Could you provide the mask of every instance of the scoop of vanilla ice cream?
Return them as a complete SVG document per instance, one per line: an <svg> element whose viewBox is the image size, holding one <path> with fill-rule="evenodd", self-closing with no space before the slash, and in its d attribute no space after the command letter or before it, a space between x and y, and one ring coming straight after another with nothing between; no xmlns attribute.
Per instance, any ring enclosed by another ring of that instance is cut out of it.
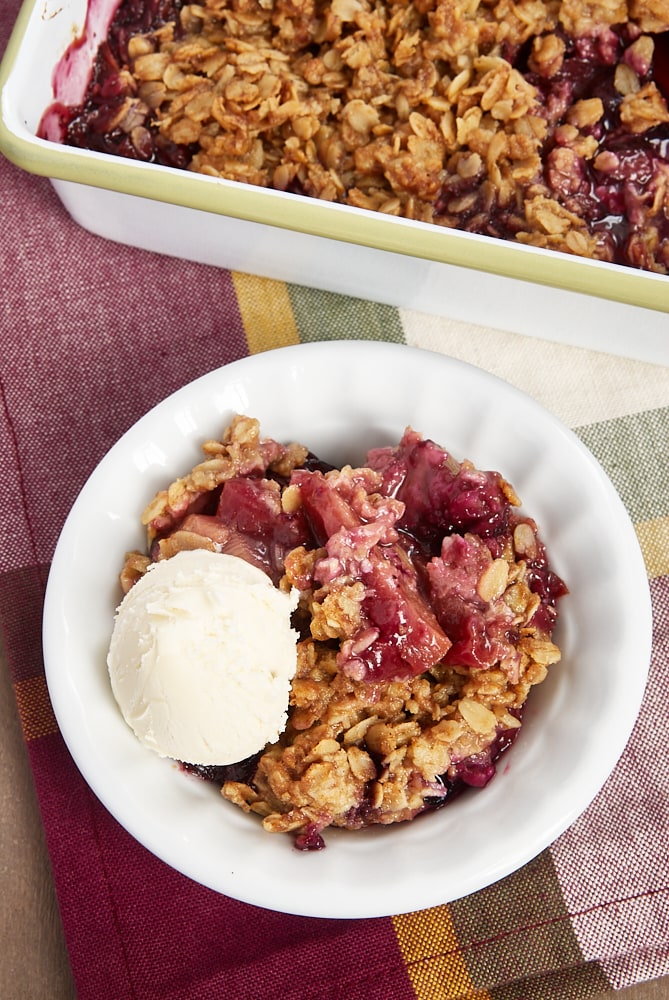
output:
<svg viewBox="0 0 669 1000"><path fill-rule="evenodd" d="M275 741L285 727L291 681L296 670L297 634L291 627L291 614L299 600L297 590L287 594L277 589L265 573L238 557L203 550L183 551L152 566L127 593L117 611L107 661L113 692L125 719L140 741L158 754L192 764L228 764L243 760Z"/></svg>

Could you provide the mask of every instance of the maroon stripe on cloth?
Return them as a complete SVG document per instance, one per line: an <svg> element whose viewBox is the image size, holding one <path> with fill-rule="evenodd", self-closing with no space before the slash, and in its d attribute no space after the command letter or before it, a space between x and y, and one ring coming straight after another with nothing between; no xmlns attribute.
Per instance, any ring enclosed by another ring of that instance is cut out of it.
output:
<svg viewBox="0 0 669 1000"><path fill-rule="evenodd" d="M48 566L32 566L21 570L14 570L0 573L0 623L5 651L11 669L12 679L15 684L43 675L41 628L42 606Z"/></svg>
<svg viewBox="0 0 669 1000"><path fill-rule="evenodd" d="M39 624L42 604L42 576L37 568L0 573L0 622L27 743L54 876L65 935L79 1000L140 998L146 1000L217 1000L221 997L254 1000L261 996L279 996L287 1000L387 1000L388 976L396 1000L415 1000L390 919L355 921L319 920L280 915L230 900L196 884L170 869L138 844L114 820L84 783L55 727L43 725L47 695L42 668Z"/></svg>
<svg viewBox="0 0 669 1000"><path fill-rule="evenodd" d="M34 543L27 528L26 511L26 502L23 479L19 470L19 446L14 425L7 404L1 367L0 370L0 569L6 566L26 565L36 561ZM0 310L2 310L2 300L0 296ZM4 344L0 341L0 352Z"/></svg>
<svg viewBox="0 0 669 1000"><path fill-rule="evenodd" d="M322 920L284 915L261 909L224 897L187 879L150 854L117 823L86 785L56 728L43 722L48 703L39 639L44 567L0 573L0 626L14 684L40 806L65 935L79 1000L218 1000L222 997L244 1000L272 997L293 1000L386 1000L390 978L393 1000L416 1000L390 920Z"/></svg>
<svg viewBox="0 0 669 1000"><path fill-rule="evenodd" d="M219 1000L223 996L243 1000L271 997L294 1000L388 1000L389 977L394 1000L415 1000L401 957L390 920L323 920L282 915L232 900L196 884L169 868L133 840L100 804L78 774L58 734L29 742L29 746L58 894L60 909L79 1000L97 1000L101 997L128 1000Z"/></svg>
<svg viewBox="0 0 669 1000"><path fill-rule="evenodd" d="M0 475L3 516L12 517L9 526L26 530L4 531L9 545L0 554L0 568L50 560L60 527L80 488L108 449L139 417L168 394L206 372L249 354L230 273L225 271L120 246L87 233L67 216L49 183L3 163L0 209L3 219L3 240L0 246L3 280L0 324L13 335L3 335L0 406L7 424L1 432ZM28 214L34 219L31 228L14 228L14 220ZM90 288L95 287L95 309L90 308ZM53 266L45 269L42 261L53 260Z"/></svg>
<svg viewBox="0 0 669 1000"><path fill-rule="evenodd" d="M60 737L47 723L41 652L41 616L46 570L68 511L87 478L113 443L148 409L171 392L204 373L249 353L230 273L117 245L89 234L69 219L48 182L3 163L0 193L3 233L0 251L3 285L0 313L0 536L0 623L20 707L79 1000L209 1000L281 997L285 1000L388 1000L388 975L394 1000L415 1000L390 919L367 921L325 921L280 915L231 900L195 884L157 860L122 830L85 784ZM0 17L0 29L9 29L7 5ZM19 216L31 218L31 227L14 225Z"/></svg>

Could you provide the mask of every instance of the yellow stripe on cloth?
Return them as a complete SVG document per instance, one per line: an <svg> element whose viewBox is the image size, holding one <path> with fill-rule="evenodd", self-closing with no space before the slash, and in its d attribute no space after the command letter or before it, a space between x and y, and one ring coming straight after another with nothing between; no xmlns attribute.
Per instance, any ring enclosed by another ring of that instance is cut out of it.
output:
<svg viewBox="0 0 669 1000"><path fill-rule="evenodd" d="M448 906L438 906L430 909L393 917L393 923L398 942L417 1000L450 1000L466 996L469 1000L490 1000L490 994L484 990L477 990L472 982L458 943Z"/></svg>
<svg viewBox="0 0 669 1000"><path fill-rule="evenodd" d="M41 675L28 679L16 682L14 688L21 725L26 742L58 731L58 725L52 709L45 678Z"/></svg>
<svg viewBox="0 0 669 1000"><path fill-rule="evenodd" d="M663 517L639 522L635 526L637 536L646 567L648 576L651 579L669 574L669 517Z"/></svg>
<svg viewBox="0 0 669 1000"><path fill-rule="evenodd" d="M241 317L250 353L255 354L267 350L299 343L299 336L286 283L270 279L254 276L239 272L232 272L232 279L236 294Z"/></svg>

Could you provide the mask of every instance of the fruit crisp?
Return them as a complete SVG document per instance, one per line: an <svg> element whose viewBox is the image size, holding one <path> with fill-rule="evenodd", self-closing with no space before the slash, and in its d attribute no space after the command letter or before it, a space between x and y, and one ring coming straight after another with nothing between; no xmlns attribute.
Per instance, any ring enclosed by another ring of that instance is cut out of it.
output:
<svg viewBox="0 0 669 1000"><path fill-rule="evenodd" d="M227 767L183 765L220 785L225 799L260 816L266 831L291 833L302 850L323 847L322 831L331 826L351 829L405 821L449 801L466 786L484 787L494 775L497 758L517 737L529 692L561 657L552 638L559 600L567 588L551 568L534 520L522 513L514 489L496 472L482 472L408 427L397 446L372 448L363 467L332 468L299 444L285 446L261 436L257 420L237 415L220 440L203 444L204 461L155 497L142 516L148 532L147 552L128 553L120 578L126 594L151 563L198 547L236 555L263 569L279 589L300 591L293 623L299 635L296 673L292 682L287 726L278 740L247 760Z"/></svg>
<svg viewBox="0 0 669 1000"><path fill-rule="evenodd" d="M666 274L669 266L669 0L302 0L145 0L123 0L99 56L83 107L57 110L66 143L434 224Z"/></svg>

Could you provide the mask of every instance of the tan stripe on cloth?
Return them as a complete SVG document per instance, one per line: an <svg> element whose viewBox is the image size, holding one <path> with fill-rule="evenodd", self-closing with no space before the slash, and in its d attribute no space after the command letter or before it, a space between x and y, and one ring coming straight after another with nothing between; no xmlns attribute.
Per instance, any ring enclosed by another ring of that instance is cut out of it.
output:
<svg viewBox="0 0 669 1000"><path fill-rule="evenodd" d="M634 526L649 578L652 579L669 574L669 516L640 522Z"/></svg>
<svg viewBox="0 0 669 1000"><path fill-rule="evenodd" d="M571 428L666 406L669 402L669 368L589 350L480 327L457 321L399 310L407 344L441 352L478 366L513 384L537 400Z"/></svg>

